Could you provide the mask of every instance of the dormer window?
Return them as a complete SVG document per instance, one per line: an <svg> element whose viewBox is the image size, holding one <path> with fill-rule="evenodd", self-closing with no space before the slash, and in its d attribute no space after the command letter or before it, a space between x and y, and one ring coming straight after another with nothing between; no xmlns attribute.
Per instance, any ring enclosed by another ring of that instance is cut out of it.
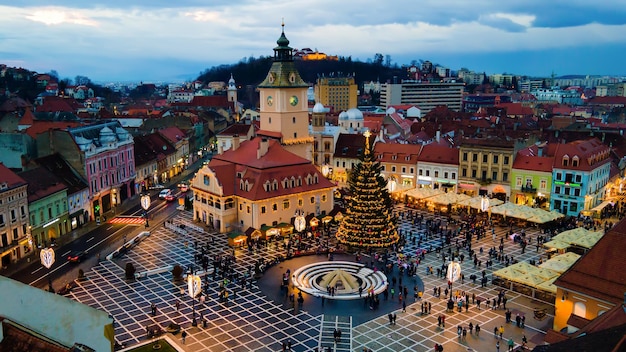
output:
<svg viewBox="0 0 626 352"><path fill-rule="evenodd" d="M392 160L397 160L397 155L393 155L392 158Z"/></svg>
<svg viewBox="0 0 626 352"><path fill-rule="evenodd" d="M410 156L405 156L405 161L409 161L410 160Z"/></svg>
<svg viewBox="0 0 626 352"><path fill-rule="evenodd" d="M290 179L291 184L291 188L297 187L296 186L296 182L294 177L292 175L291 181Z"/></svg>
<svg viewBox="0 0 626 352"><path fill-rule="evenodd" d="M574 156L572 159L572 166L574 167L578 167L579 165L579 158L578 156Z"/></svg>
<svg viewBox="0 0 626 352"><path fill-rule="evenodd" d="M316 173L313 177L314 183L317 184L318 182L318 176Z"/></svg>
<svg viewBox="0 0 626 352"><path fill-rule="evenodd" d="M382 154L379 154L378 157L378 159L382 159Z"/></svg>
<svg viewBox="0 0 626 352"><path fill-rule="evenodd" d="M570 160L568 155L564 155L566 156L563 156L562 163L563 166L569 166L569 160Z"/></svg>
<svg viewBox="0 0 626 352"><path fill-rule="evenodd" d="M278 184L277 180L274 179L273 182L273 189L274 191L278 190Z"/></svg>

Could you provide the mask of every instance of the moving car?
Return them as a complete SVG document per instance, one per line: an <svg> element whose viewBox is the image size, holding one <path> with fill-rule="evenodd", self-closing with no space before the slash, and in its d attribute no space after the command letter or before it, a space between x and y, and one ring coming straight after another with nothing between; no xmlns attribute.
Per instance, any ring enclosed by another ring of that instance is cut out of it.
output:
<svg viewBox="0 0 626 352"><path fill-rule="evenodd" d="M175 197L174 195L170 193L171 194L169 194L164 198L167 202L171 202L175 200L176 199L176 195Z"/></svg>
<svg viewBox="0 0 626 352"><path fill-rule="evenodd" d="M70 253L67 258L68 262L74 263L78 263L82 261L86 256L86 252L82 251L74 251Z"/></svg>
<svg viewBox="0 0 626 352"><path fill-rule="evenodd" d="M159 196L160 199L165 199L167 195L172 195L172 193L171 189L162 189L164 190L160 191Z"/></svg>
<svg viewBox="0 0 626 352"><path fill-rule="evenodd" d="M178 183L178 188L179 188L182 193L183 191L183 193L188 191L189 190L189 186L188 185L184 183L180 183L179 185Z"/></svg>

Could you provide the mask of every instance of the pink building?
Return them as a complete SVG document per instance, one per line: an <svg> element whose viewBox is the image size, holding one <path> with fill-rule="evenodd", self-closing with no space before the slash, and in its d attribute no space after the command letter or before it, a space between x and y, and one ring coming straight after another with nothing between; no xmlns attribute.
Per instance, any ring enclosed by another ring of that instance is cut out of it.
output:
<svg viewBox="0 0 626 352"><path fill-rule="evenodd" d="M90 210L87 215L92 220L116 206L135 194L135 174L134 141L129 132L122 128L119 122L115 121L59 130L53 130L37 136L38 152L42 155L60 153L74 169L78 171L89 187L89 194Z"/></svg>

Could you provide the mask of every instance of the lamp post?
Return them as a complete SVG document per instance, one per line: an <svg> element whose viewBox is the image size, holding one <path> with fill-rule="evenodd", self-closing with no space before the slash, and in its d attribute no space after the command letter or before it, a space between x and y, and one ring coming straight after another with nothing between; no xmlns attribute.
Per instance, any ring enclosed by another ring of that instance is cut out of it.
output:
<svg viewBox="0 0 626 352"><path fill-rule="evenodd" d="M201 286L202 284L200 276L194 275L192 271L187 277L188 283L188 293L192 298L193 313L192 326L197 326L197 323L195 309L195 298L201 291Z"/></svg>
<svg viewBox="0 0 626 352"><path fill-rule="evenodd" d="M141 205L144 210L145 221L145 226L146 228L149 227L147 211L151 204L151 199L149 195L150 194L144 194L143 196L142 194L140 201Z"/></svg>
<svg viewBox="0 0 626 352"><path fill-rule="evenodd" d="M55 261L55 253L53 249L54 248L45 248L47 249L42 249L40 252L40 260L42 265L48 269L52 266ZM48 271L48 286L49 284L48 291L50 292L54 292L54 290L52 286L52 282L50 276L50 271Z"/></svg>

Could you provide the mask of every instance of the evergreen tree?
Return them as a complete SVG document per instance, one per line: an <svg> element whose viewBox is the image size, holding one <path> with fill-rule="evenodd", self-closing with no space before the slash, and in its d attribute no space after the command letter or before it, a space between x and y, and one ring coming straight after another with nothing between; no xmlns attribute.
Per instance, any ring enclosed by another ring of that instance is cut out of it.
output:
<svg viewBox="0 0 626 352"><path fill-rule="evenodd" d="M387 182L381 175L382 167L371 152L369 140L370 132L365 132L366 141L365 150L359 163L355 166L350 175L348 181L351 196L347 203L346 211L336 235L339 242L353 247L368 248L385 248L397 243L399 239L396 223L396 219L393 213L393 204L387 188Z"/></svg>

